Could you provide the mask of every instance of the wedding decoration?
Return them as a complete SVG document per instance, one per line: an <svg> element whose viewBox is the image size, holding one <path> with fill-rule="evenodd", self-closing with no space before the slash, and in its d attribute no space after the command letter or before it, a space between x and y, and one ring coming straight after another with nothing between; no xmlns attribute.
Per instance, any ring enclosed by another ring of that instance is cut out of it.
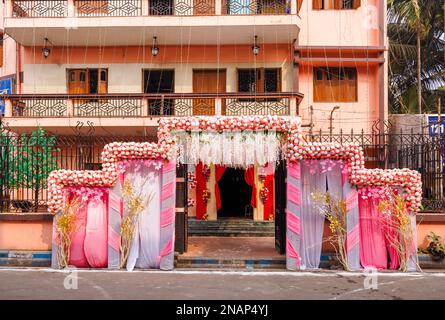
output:
<svg viewBox="0 0 445 320"><path fill-rule="evenodd" d="M202 174L207 182L209 181L210 175L211 173L210 168L209 166L204 164L202 170Z"/></svg>
<svg viewBox="0 0 445 320"><path fill-rule="evenodd" d="M211 196L211 194L209 190L207 189L206 188L203 192L202 196L202 200L205 205L207 204Z"/></svg>
<svg viewBox="0 0 445 320"><path fill-rule="evenodd" d="M187 205L187 207L192 208L190 207L195 207L195 199L191 198L188 198Z"/></svg>
<svg viewBox="0 0 445 320"><path fill-rule="evenodd" d="M263 204L267 202L269 198L269 189L267 187L263 186L260 190L260 197L263 203Z"/></svg>
<svg viewBox="0 0 445 320"><path fill-rule="evenodd" d="M399 242L405 246L399 250L403 261L403 252L410 253L410 238L407 217L412 221L413 215L418 211L422 197L420 174L416 171L405 169L365 169L363 150L358 145L342 145L330 143L309 143L302 140L299 118L276 116L246 116L236 117L218 116L204 117L161 118L158 130L158 143L114 142L105 146L102 155L102 169L95 171L56 170L51 173L48 179L48 211L61 215L64 211L64 201L67 201L67 192L75 193L79 196L94 197L95 188L104 189L111 188L119 181L118 187L124 184L128 161L140 160L139 166L154 165L162 167L161 190L163 197L161 208L161 251L159 256L161 268L170 269L173 264L174 206L174 180L175 162L195 164L201 162L208 167L211 163L236 167L247 168L254 164L262 166L273 165L280 160L286 160L296 184L287 189L288 195L294 199L292 211L298 212L301 199L302 184L298 184L300 180L300 162L307 160L326 160L320 163L321 172L330 175L340 169L336 165L341 162L341 177L336 179L343 186L348 217L355 217L348 212L355 210L352 205L357 197L357 186L361 197L381 197L381 217L392 217L386 221L386 229L397 230ZM144 200L138 198L137 190L130 191L126 185L122 191L126 203L132 203L133 209L127 208L126 212L133 211L132 218L122 222L118 214L124 212L118 207L122 205L121 192L116 192L112 205L116 216L114 228L119 228L131 238L133 223L145 202L149 200L151 196ZM345 228L341 221L341 206L337 200L333 200L331 193L329 201L325 198L324 206L329 208L331 229L336 231L335 236L342 237ZM351 246L358 247L358 219L353 218L348 222L347 239ZM263 180L261 169L259 179L265 188L260 194L262 200L268 201L274 191L266 182L273 176L267 173ZM298 264L298 241L291 242L287 239L287 253L294 264ZM288 227L298 236L302 226L299 222L300 216L296 214ZM196 201L195 205L207 204L211 192L204 187L204 193ZM348 258L340 248L338 254L341 260L342 255ZM400 269L405 269L406 262L401 261ZM389 188L388 194L379 194L387 192L378 188ZM273 212L263 217L273 219ZM62 224L69 225L69 215ZM120 242L122 238L117 237L110 240ZM203 213L202 218L207 219L209 213ZM341 241L344 247L345 241L343 237ZM208 180L210 173L204 178Z"/></svg>
<svg viewBox="0 0 445 320"><path fill-rule="evenodd" d="M178 153L178 159L179 163L196 164L200 162L207 164L218 164L228 166L245 168L255 163L262 165L275 162L285 157L280 148L286 141L287 135L292 135L292 141L299 140L300 132L299 120L287 117L273 116L226 117L198 117L161 119L158 134L159 141L163 141L177 143Z"/></svg>
<svg viewBox="0 0 445 320"><path fill-rule="evenodd" d="M336 251L336 255L344 270L349 271L347 245L346 247L347 233L346 216L347 210L346 201L338 199L329 192L315 192L311 194L311 196L315 203L315 205L320 214L326 218L329 222L329 227L332 234L328 240L332 245Z"/></svg>
<svg viewBox="0 0 445 320"><path fill-rule="evenodd" d="M76 213L81 204L81 200L77 197L67 197L61 214L55 216L55 229L56 233L57 253L57 260L59 263L59 267L64 268L68 267L70 258L71 238L76 229Z"/></svg>
<svg viewBox="0 0 445 320"><path fill-rule="evenodd" d="M121 237L121 243L120 250L121 254L120 259L120 268L124 268L126 265L128 257L130 251L130 247L133 241L135 232L135 228L138 216L148 205L153 198L153 194L148 195L148 197L144 198L141 192L144 190L143 186L147 183L148 179L146 178L143 182L141 187L136 193L131 183L127 180L125 180L122 189L122 193L124 200L125 207L127 214L122 220L120 233Z"/></svg>
<svg viewBox="0 0 445 320"><path fill-rule="evenodd" d="M382 188L385 190L378 194L381 198L378 207L378 212L381 213L381 221L385 231L384 234L389 246L395 250L398 259L400 271L405 272L408 270L408 261L416 249L416 245L410 218L406 204L406 202L402 196L398 195L396 190L392 190L388 188Z"/></svg>
<svg viewBox="0 0 445 320"><path fill-rule="evenodd" d="M194 189L196 188L197 180L196 182L196 177L192 172L188 172L187 175L189 187L190 189Z"/></svg>

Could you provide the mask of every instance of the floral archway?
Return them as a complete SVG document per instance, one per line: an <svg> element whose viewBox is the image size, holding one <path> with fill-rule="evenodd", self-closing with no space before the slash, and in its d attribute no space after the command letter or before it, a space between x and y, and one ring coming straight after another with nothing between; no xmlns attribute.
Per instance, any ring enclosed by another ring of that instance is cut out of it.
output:
<svg viewBox="0 0 445 320"><path fill-rule="evenodd" d="M359 205L364 194L387 192L386 211L393 215L388 198L402 198L404 205L403 213L410 218L410 231L415 232L415 215L421 202L421 186L420 175L415 171L406 169L384 170L364 168L363 152L359 146L321 143L307 143L301 139L300 118L276 116L225 117L161 118L158 130L158 143L111 143L104 148L102 155L102 171L82 171L60 170L52 172L48 180L49 197L48 206L50 212L55 213L53 240L53 267L62 267L75 263L81 266L133 269L135 267L169 269L173 268L175 202L175 167L177 163L195 163L200 162L245 167L254 163L265 164L283 159L287 161L288 170L287 185L287 232L286 247L287 269L318 268L320 249L310 251L302 238L303 233L318 234L318 240L320 232L312 232L309 221L316 220L312 225L319 229L321 219L314 215L312 205L304 202L311 198L327 185L338 191L340 199L345 205L344 239L340 248L343 252L345 269L356 270L363 266L360 249L364 247L360 241L363 236L360 222ZM407 270L413 270L416 256L411 248L406 252ZM305 180L310 181L310 188L305 187Z"/></svg>

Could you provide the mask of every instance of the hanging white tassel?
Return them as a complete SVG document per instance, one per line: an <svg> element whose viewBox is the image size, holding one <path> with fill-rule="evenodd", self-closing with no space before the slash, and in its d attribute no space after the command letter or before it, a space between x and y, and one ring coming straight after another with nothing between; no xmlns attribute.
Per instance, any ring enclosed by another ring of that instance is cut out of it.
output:
<svg viewBox="0 0 445 320"><path fill-rule="evenodd" d="M231 146L232 148L231 139L231 132L228 132L224 131L222 135L222 143L223 155L222 164L226 166L231 166L232 162L232 153Z"/></svg>

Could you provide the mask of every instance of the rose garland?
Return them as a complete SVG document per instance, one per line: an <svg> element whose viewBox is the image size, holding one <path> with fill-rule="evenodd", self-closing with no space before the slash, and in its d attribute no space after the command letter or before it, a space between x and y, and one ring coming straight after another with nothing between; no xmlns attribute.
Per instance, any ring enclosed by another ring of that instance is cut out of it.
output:
<svg viewBox="0 0 445 320"><path fill-rule="evenodd" d="M268 201L270 192L269 193L269 189L267 187L263 186L260 190L260 197L264 205L267 201Z"/></svg>
<svg viewBox="0 0 445 320"><path fill-rule="evenodd" d="M217 116L208 117L202 116L200 117L160 118L158 133L159 143L114 142L106 145L102 153L102 171L84 171L60 170L52 172L48 179L48 210L54 213L62 209L63 193L63 188L72 186L79 187L112 187L119 174L118 161L139 159L171 161L174 157L174 147L175 139L171 136L171 131L212 130L219 132L227 130L233 131L240 130L274 130L284 133L287 160L291 162L306 159L323 159L342 160L346 163L350 182L360 187L367 186L384 186L399 187L403 190L402 195L410 212L418 211L422 197L420 173L407 169L396 169L388 170L364 168L364 156L362 148L357 145L343 145L332 143L311 143L301 142L300 119L280 116L259 116L237 117Z"/></svg>

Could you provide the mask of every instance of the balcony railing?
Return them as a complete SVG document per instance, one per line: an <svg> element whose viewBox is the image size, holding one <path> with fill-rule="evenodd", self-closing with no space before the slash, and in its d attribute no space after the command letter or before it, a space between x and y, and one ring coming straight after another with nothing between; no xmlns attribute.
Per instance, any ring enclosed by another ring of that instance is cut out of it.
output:
<svg viewBox="0 0 445 320"><path fill-rule="evenodd" d="M152 16L197 16L228 15L278 15L295 14L297 10L292 11L292 6L296 6L297 0L12 0L12 13L8 15L15 18L82 17L102 17L106 16L113 17Z"/></svg>
<svg viewBox="0 0 445 320"><path fill-rule="evenodd" d="M170 94L115 94L81 95L48 94L36 95L32 94L16 95L5 95L5 117L39 118L62 117L149 117L172 116L217 115L296 115L298 102L302 99L302 95L298 93L229 93L219 94L203 93L199 94L193 93L178 94L172 93Z"/></svg>

